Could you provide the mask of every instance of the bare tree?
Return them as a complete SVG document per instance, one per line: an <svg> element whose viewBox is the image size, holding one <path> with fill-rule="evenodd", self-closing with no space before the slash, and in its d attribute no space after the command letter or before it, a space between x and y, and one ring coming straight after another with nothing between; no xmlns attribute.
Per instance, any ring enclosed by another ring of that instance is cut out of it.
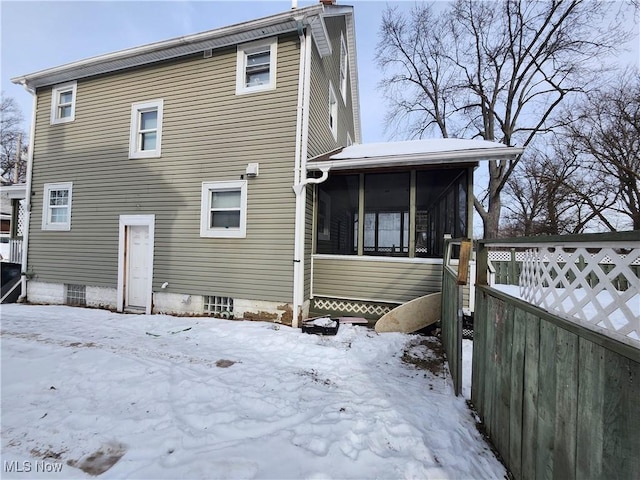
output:
<svg viewBox="0 0 640 480"><path fill-rule="evenodd" d="M635 71L624 74L617 83L593 93L579 105L566 112L566 116L570 121L564 130L566 135L565 150L570 150L580 157L582 166L579 177L583 179L591 179L591 183L575 189L575 193L589 204L594 213L605 227L611 230L618 229L617 217L626 219L626 228L640 229L640 73ZM606 189L607 206L596 200L600 197L592 192L596 186L601 190Z"/></svg>
<svg viewBox="0 0 640 480"><path fill-rule="evenodd" d="M380 84L392 105L386 123L399 129L402 122L410 136L417 137L433 132L444 137L470 137L499 142L509 146L528 146L537 138L564 124L562 118L552 115L573 95L586 92L601 75L605 56L609 55L629 37L621 28L622 22L605 23L602 18L613 18L608 14L613 4L573 0L536 2L513 0L490 2L459 0L438 12L433 5L416 5L408 16L395 9L388 9L384 15L379 37L377 61L386 76ZM483 221L485 237L497 237L502 204L501 195L520 158L514 160L489 162L489 185L485 197L475 199L475 206Z"/></svg>
<svg viewBox="0 0 640 480"><path fill-rule="evenodd" d="M1 96L0 107L0 176L7 181L14 183L19 183L24 181L26 177L26 157L28 148L25 135L21 125L23 120L22 114L15 100L11 97L6 97L3 92Z"/></svg>
<svg viewBox="0 0 640 480"><path fill-rule="evenodd" d="M505 224L501 228L501 233L511 236L577 234L591 228L601 230L600 213L607 210L615 203L612 199L608 185L598 181L592 171L585 171L575 150L567 147L566 139L553 143L553 148L548 148L543 151L533 153L530 158L518 165L514 174L507 181L505 193L508 200L505 204ZM608 230L610 225L604 225Z"/></svg>

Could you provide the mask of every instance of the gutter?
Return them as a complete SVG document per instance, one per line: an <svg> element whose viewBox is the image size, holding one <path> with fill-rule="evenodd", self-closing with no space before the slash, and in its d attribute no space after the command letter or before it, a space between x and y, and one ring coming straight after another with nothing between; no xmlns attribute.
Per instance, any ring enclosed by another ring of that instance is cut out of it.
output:
<svg viewBox="0 0 640 480"><path fill-rule="evenodd" d="M27 299L27 267L30 223L31 211L31 201L33 162L34 154L35 134L35 130L37 110L37 95L36 91L28 86L26 81L20 82L26 90L32 95L32 117L30 129L30 141L28 153L28 159L26 177L25 206L25 213L23 229L22 259L21 266L21 294L17 302L25 302Z"/></svg>
<svg viewBox="0 0 640 480"><path fill-rule="evenodd" d="M296 145L293 189L296 197L294 240L293 293L293 311L292 328L298 328L304 300L304 258L305 228L306 196L306 165L308 145L309 108L310 100L310 66L311 62L310 33L308 28L305 32L300 31L300 39L301 45L299 75L297 128L296 135Z"/></svg>

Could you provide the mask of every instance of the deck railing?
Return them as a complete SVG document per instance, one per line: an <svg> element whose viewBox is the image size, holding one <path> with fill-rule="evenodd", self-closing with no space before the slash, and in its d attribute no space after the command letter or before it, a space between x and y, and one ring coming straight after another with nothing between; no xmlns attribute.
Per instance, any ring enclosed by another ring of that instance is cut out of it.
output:
<svg viewBox="0 0 640 480"><path fill-rule="evenodd" d="M22 257L23 243L22 239L10 239L9 244L9 262L14 263L20 264L22 261Z"/></svg>

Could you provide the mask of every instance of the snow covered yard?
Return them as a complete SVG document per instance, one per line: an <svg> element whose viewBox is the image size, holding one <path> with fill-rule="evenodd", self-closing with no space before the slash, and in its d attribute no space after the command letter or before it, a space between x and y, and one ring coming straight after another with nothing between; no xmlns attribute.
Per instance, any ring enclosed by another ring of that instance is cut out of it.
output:
<svg viewBox="0 0 640 480"><path fill-rule="evenodd" d="M464 399L453 397L449 374L417 368L422 362L434 360L434 354L418 335L378 334L364 327L342 325L335 337L320 337L275 324L184 317L120 315L106 311L58 306L3 305L1 311L2 405L2 478L143 478L265 478L358 479L504 478L505 470L477 431Z"/></svg>

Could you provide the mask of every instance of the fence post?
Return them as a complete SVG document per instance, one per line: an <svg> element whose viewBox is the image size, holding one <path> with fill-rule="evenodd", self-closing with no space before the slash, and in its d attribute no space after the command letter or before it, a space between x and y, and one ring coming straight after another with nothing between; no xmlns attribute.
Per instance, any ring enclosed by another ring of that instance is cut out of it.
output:
<svg viewBox="0 0 640 480"><path fill-rule="evenodd" d="M510 248L510 258L508 274L509 278L509 285L518 285L517 265L516 258L516 253L515 248Z"/></svg>

